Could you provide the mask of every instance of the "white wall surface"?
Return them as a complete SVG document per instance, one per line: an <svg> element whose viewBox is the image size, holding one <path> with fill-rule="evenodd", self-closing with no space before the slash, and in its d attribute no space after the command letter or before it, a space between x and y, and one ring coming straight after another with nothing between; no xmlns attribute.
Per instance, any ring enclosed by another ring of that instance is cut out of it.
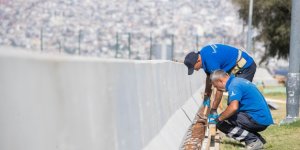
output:
<svg viewBox="0 0 300 150"><path fill-rule="evenodd" d="M200 72L192 76L187 76L187 69L183 64L166 61L139 61L117 60L103 60L95 58L90 58L59 56L47 56L40 54L34 54L22 52L0 52L0 150L7 150L111 150L117 149L122 150L159 149L172 149L178 147L190 123L181 109L185 109L192 120L201 103L199 92L196 96L192 96L204 83L204 73ZM167 144L159 141L166 140Z"/></svg>

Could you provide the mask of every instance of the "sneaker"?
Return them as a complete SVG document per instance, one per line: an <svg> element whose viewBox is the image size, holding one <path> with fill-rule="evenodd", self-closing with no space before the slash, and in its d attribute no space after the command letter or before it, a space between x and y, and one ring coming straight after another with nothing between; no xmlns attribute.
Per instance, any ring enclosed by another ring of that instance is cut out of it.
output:
<svg viewBox="0 0 300 150"><path fill-rule="evenodd" d="M249 150L258 150L263 149L263 145L264 145L262 141L258 139L257 140L251 143L246 145L246 149Z"/></svg>

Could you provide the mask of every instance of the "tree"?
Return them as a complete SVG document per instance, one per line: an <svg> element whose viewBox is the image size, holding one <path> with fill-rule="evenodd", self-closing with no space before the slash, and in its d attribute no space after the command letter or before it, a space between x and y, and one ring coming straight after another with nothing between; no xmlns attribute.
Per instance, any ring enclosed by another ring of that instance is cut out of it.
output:
<svg viewBox="0 0 300 150"><path fill-rule="evenodd" d="M255 39L263 42L266 49L265 53L260 63L264 61L270 57L287 58L289 53L290 36L291 18L291 0L254 0L253 7L253 27L258 28L259 34ZM247 24L248 20L249 0L232 0L234 4L239 7L239 15Z"/></svg>

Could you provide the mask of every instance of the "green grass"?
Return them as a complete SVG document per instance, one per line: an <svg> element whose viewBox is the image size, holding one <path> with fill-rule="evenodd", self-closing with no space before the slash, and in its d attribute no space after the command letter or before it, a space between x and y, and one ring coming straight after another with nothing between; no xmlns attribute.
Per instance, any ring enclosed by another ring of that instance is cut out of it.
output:
<svg viewBox="0 0 300 150"><path fill-rule="evenodd" d="M275 99L284 100L285 102L286 98L286 88L282 86L268 86L270 87L260 88L259 88L260 90L266 98L270 98Z"/></svg>
<svg viewBox="0 0 300 150"><path fill-rule="evenodd" d="M267 140L267 144L264 145L264 148L270 150L296 150L300 149L300 141L299 143L300 135L300 121L298 121L288 125L278 125L280 121L284 119L286 115L286 108L285 104L281 104L277 103L279 105L279 109L277 110L273 110L271 111L275 125L269 126L265 131L261 132L262 136ZM244 149L244 146L239 142L234 141L224 136L222 140L221 139L221 144L220 149L223 150L237 150ZM286 101L286 97L285 93L279 92L275 92L277 93L266 93L263 95L267 98L282 100ZM222 103L223 106L226 106L226 100L223 100ZM224 99L226 99L225 96Z"/></svg>
<svg viewBox="0 0 300 150"><path fill-rule="evenodd" d="M272 93L264 94L263 92L263 95L267 98L277 99L286 101L286 93Z"/></svg>
<svg viewBox="0 0 300 150"><path fill-rule="evenodd" d="M300 121L298 121L288 125L284 125L278 126L280 125L275 125L268 127L265 131L261 132L262 136L267 140L267 144L264 145L264 149L273 150L296 150L300 149L299 135L300 131ZM221 150L239 150L244 148L244 145L243 145L239 142L234 141L226 137L222 139L221 146Z"/></svg>
<svg viewBox="0 0 300 150"><path fill-rule="evenodd" d="M298 121L288 125L280 125L282 126L276 125L271 126L268 128L263 133L262 131L262 136L266 138L268 142L264 147L265 149L280 150L285 150L300 149L299 135L300 133L300 121Z"/></svg>

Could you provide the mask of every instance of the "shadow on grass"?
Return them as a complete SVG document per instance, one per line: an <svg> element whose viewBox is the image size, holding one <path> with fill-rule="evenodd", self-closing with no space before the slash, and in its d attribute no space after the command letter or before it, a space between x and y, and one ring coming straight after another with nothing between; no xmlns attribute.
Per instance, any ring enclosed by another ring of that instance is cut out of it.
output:
<svg viewBox="0 0 300 150"><path fill-rule="evenodd" d="M231 140L224 139L222 142L222 144L227 144L232 146L235 147L240 148L238 147L243 148L244 148L244 145L239 142Z"/></svg>

